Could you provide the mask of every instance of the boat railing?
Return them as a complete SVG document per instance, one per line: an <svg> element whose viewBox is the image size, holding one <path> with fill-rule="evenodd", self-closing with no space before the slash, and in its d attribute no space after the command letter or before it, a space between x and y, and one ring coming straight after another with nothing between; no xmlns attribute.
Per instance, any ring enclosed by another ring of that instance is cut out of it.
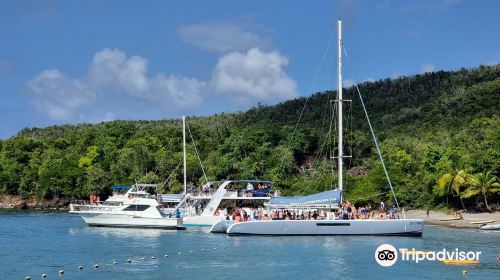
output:
<svg viewBox="0 0 500 280"><path fill-rule="evenodd" d="M73 211L112 211L117 207L115 206L120 206L124 203L121 202L115 201L110 201L96 202L90 203L90 201L84 200L73 200L70 204L70 210Z"/></svg>
<svg viewBox="0 0 500 280"><path fill-rule="evenodd" d="M272 191L268 189L256 189L252 191L242 190L227 190L223 197L226 198L241 198L258 197L262 198L267 197L272 197L276 195L275 192ZM191 192L191 193L193 197L201 197L201 198L205 197L210 198L214 196L215 190L211 190L209 191L195 191Z"/></svg>

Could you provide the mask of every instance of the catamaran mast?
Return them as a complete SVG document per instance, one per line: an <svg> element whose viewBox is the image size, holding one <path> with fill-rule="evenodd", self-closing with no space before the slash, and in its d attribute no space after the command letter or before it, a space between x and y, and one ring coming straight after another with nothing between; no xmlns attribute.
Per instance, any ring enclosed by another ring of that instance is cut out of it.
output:
<svg viewBox="0 0 500 280"><path fill-rule="evenodd" d="M342 101L343 103L342 96L342 22L339 18L338 23L338 169L337 167L338 175L338 190L341 191L341 199L342 201L343 179L343 124Z"/></svg>
<svg viewBox="0 0 500 280"><path fill-rule="evenodd" d="M184 194L188 193L187 192L187 188L186 161L186 118L187 117L183 116L183 178Z"/></svg>

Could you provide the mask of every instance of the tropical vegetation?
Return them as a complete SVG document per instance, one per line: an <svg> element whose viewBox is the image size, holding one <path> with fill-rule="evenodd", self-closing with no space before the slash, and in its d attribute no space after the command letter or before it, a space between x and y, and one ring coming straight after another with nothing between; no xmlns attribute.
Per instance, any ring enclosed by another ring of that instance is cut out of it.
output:
<svg viewBox="0 0 500 280"><path fill-rule="evenodd" d="M361 83L359 87L376 133L396 192L401 204L413 207L446 207L491 209L500 202L498 183L500 172L500 65L453 71L442 71L412 76ZM61 125L42 128L26 128L8 139L0 140L0 193L43 198L61 197L78 198L94 193L109 195L111 185L129 185L139 181L161 184L164 192L179 192L182 188L182 133L180 120L133 121L118 120L94 124ZM257 178L271 180L286 194L303 194L336 188L336 171L331 156L335 154L335 125L330 125L336 91L325 91L270 106L259 105L245 112L216 114L208 117L188 117L188 180L198 186L208 180ZM345 154L352 155L352 159L346 160L346 198L359 203L390 201L389 188L354 87L346 88L347 98L352 99L346 106ZM304 114L297 125L297 120L304 107ZM204 169L199 165L197 153L203 164Z"/></svg>

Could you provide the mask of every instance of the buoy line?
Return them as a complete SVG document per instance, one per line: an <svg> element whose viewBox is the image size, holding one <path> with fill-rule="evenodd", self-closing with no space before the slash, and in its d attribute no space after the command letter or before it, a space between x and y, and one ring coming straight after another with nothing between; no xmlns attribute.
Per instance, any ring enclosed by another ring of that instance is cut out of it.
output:
<svg viewBox="0 0 500 280"><path fill-rule="evenodd" d="M65 270L61 268L58 272L59 276L61 276L61 277L65 274ZM100 266L99 262L95 262L92 267L96 269L100 267ZM44 280L48 277L48 273L42 273L41 276ZM125 261L129 264L133 263L133 258L129 258ZM110 263L114 266L116 266L120 264L115 260L111 262ZM81 265L77 266L78 271L80 271L84 269L84 265ZM31 280L31 276L27 275L29 276L25 276L25 280ZM199 249L202 253L208 251L204 248ZM176 255L182 255L183 253L182 251L178 251ZM151 261L156 259L155 255L150 257ZM194 254L196 250L190 250L189 253ZM143 261L147 259L144 257L139 258ZM213 251L217 251L217 247L213 247ZM164 253L164 257L169 257L169 255ZM225 245L222 247L225 249L229 246ZM60 266L63 267L68 267L66 266Z"/></svg>

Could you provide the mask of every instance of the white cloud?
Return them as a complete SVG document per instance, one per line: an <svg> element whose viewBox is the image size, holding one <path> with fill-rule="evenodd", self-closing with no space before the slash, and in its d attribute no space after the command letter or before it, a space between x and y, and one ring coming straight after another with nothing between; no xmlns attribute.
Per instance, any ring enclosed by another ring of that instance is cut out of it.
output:
<svg viewBox="0 0 500 280"><path fill-rule="evenodd" d="M95 54L84 76L72 79L62 72L54 69L44 71L27 83L27 90L32 97L35 108L53 120L64 122L96 122L128 116L153 116L153 111L162 116L188 112L200 109L201 104L207 104L219 100L229 106L237 104L240 108L252 106L257 102L272 103L298 96L297 83L284 72L289 63L288 58L276 51L267 52L254 47L246 52L233 51L219 58L209 81L201 81L195 78L163 73L152 75L148 73L148 60L140 56L127 56L123 51L116 49L103 49Z"/></svg>
<svg viewBox="0 0 500 280"><path fill-rule="evenodd" d="M264 38L258 34L249 30L247 26L228 22L224 23L208 23L194 24L182 27L178 29L178 34L182 40L195 46L202 49L213 52L224 53L231 51L246 51L254 47L264 48L270 45L269 40Z"/></svg>
<svg viewBox="0 0 500 280"><path fill-rule="evenodd" d="M401 77L402 75L402 74L398 72L395 72L391 74L391 79L396 79Z"/></svg>
<svg viewBox="0 0 500 280"><path fill-rule="evenodd" d="M112 93L120 98L130 98L147 102L156 106L160 105L171 113L188 108L192 108L200 104L202 99L200 95L201 89L205 84L193 78L189 78L173 75L158 74L152 77L148 76L148 60L139 56L127 57L125 53L119 50L105 49L96 53L85 78L71 80L63 73L58 70L45 70L27 84L29 92L33 95L35 107L50 118L59 121L68 121L78 119L75 115L80 115L80 119L88 115L79 111L94 98L102 103L104 100L117 101L103 98ZM108 114L105 119L112 116Z"/></svg>
<svg viewBox="0 0 500 280"><path fill-rule="evenodd" d="M268 52L264 52L257 48L252 48L247 53L236 52L232 52L225 55L219 59L212 76L211 84L215 92L228 97L241 104L254 101L263 102L274 102L296 97L298 96L296 82L285 73L284 68L289 64L289 60L277 51Z"/></svg>
<svg viewBox="0 0 500 280"><path fill-rule="evenodd" d="M125 53L117 49L112 50L108 49L104 49L95 54L89 70L89 78L88 78L90 85L96 88L111 87L121 91L132 96L140 97L147 92L148 88L147 68L148 64L147 60L139 56L134 56L127 58Z"/></svg>
<svg viewBox="0 0 500 280"><path fill-rule="evenodd" d="M115 114L111 112L106 112L104 116L101 120L102 122L111 121L115 120Z"/></svg>
<svg viewBox="0 0 500 280"><path fill-rule="evenodd" d="M164 74L159 74L149 81L149 87L150 91L153 95L148 97L152 101L161 102L174 108L191 108L200 104L202 100L202 96L200 95L201 89L205 86L206 82L201 82L194 78L189 78L180 76L172 75L165 76Z"/></svg>
<svg viewBox="0 0 500 280"><path fill-rule="evenodd" d="M85 84L77 80L71 80L63 73L57 70L52 69L43 71L36 77L27 83L27 87L34 97L33 102L34 105L37 109L46 114L52 119L57 120L66 120L72 118L76 109L86 104L94 97L94 93L90 92Z"/></svg>
<svg viewBox="0 0 500 280"><path fill-rule="evenodd" d="M354 86L357 83L354 80L350 79L344 79L343 82L343 87L346 88Z"/></svg>
<svg viewBox="0 0 500 280"><path fill-rule="evenodd" d="M204 83L193 78L189 78L173 75L166 75L161 73L153 77L148 77L148 60L139 56L134 56L127 58L124 52L117 50L105 49L95 54L88 76L88 81L94 88L114 90L132 97L149 101L153 101L162 104L173 106L172 108L186 108L199 103L201 99L199 95Z"/></svg>
<svg viewBox="0 0 500 280"><path fill-rule="evenodd" d="M424 64L423 64L421 68L421 72L420 73L422 74L432 72L436 71L435 70L435 65L431 64L426 64L428 63Z"/></svg>

